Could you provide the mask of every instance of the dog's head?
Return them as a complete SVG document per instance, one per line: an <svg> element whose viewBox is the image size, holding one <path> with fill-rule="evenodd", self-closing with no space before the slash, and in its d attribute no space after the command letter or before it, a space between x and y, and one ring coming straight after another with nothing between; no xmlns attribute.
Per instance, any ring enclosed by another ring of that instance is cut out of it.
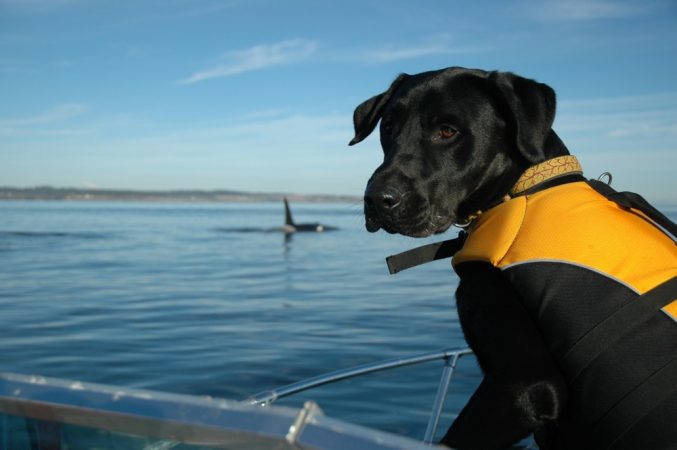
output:
<svg viewBox="0 0 677 450"><path fill-rule="evenodd" d="M544 147L547 139L557 139L551 129L555 111L555 92L546 85L505 72L495 72L458 68L450 68L414 75L400 75L386 91L367 100L358 106L354 113L355 136L349 145L359 143L372 132L380 120L380 137L385 161L374 173L367 184L364 201L366 228L373 233L381 228L388 232L420 237L443 232L454 223L463 221L472 213L498 203L526 168L547 158Z"/></svg>

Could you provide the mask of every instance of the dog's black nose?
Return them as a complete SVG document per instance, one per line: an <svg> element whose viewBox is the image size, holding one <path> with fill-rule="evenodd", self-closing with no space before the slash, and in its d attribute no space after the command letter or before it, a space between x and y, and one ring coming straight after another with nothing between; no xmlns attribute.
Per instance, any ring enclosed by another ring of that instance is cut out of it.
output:
<svg viewBox="0 0 677 450"><path fill-rule="evenodd" d="M380 189L367 189L364 199L365 206L370 209L378 209L384 211L389 211L398 207L402 199L402 195L400 191L390 186L387 186Z"/></svg>

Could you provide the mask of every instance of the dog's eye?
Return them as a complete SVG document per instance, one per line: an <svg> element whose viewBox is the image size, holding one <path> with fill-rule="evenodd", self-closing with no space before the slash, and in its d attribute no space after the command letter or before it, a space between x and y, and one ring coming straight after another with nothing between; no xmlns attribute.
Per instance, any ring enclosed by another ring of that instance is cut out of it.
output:
<svg viewBox="0 0 677 450"><path fill-rule="evenodd" d="M458 132L457 130L449 126L441 126L438 132L438 137L441 139L449 139L454 137Z"/></svg>

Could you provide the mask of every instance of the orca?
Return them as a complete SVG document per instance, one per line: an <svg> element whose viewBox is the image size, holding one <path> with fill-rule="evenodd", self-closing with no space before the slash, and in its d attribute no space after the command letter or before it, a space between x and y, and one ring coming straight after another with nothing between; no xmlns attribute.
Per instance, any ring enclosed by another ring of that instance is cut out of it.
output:
<svg viewBox="0 0 677 450"><path fill-rule="evenodd" d="M285 209L285 223L282 227L282 231L288 234L298 232L320 232L337 230L339 228L320 224L322 223L303 223L298 224L293 221L291 212L287 198L283 198Z"/></svg>

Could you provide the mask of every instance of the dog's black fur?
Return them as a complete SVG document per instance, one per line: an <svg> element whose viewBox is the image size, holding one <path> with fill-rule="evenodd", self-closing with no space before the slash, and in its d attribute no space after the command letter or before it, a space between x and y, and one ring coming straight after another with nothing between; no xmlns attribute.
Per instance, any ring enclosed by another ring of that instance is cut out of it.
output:
<svg viewBox="0 0 677 450"><path fill-rule="evenodd" d="M378 230L418 237L444 232L454 223L464 222L471 213L497 205L528 167L553 157L568 154L568 150L551 128L555 113L555 92L546 85L507 72L488 72L455 67L413 75L400 75L385 93L374 96L357 107L354 114L355 136L350 145L360 142L372 132L380 120L380 136L385 160L369 180L365 192L364 205L367 230L373 232ZM457 449L503 449L533 432L541 448L560 448L563 432L567 441L577 442L576 427L563 422L562 413L567 401L567 384L546 348L538 329L523 307L515 290L499 271L488 263L464 263L459 270L460 284L456 293L458 313L466 339L476 355L484 374L481 384L441 442ZM566 444L565 448L583 448L573 444Z"/></svg>
<svg viewBox="0 0 677 450"><path fill-rule="evenodd" d="M368 231L384 230L411 236L424 236L445 231L451 224L463 221L469 214L497 204L526 168L545 159L569 152L551 128L555 109L555 93L548 86L507 73L451 68L411 76L400 75L387 91L370 99L358 106L354 116L356 135L350 145L359 142L372 132L380 118L381 142L385 153L384 162L369 180L365 195L365 213Z"/></svg>

